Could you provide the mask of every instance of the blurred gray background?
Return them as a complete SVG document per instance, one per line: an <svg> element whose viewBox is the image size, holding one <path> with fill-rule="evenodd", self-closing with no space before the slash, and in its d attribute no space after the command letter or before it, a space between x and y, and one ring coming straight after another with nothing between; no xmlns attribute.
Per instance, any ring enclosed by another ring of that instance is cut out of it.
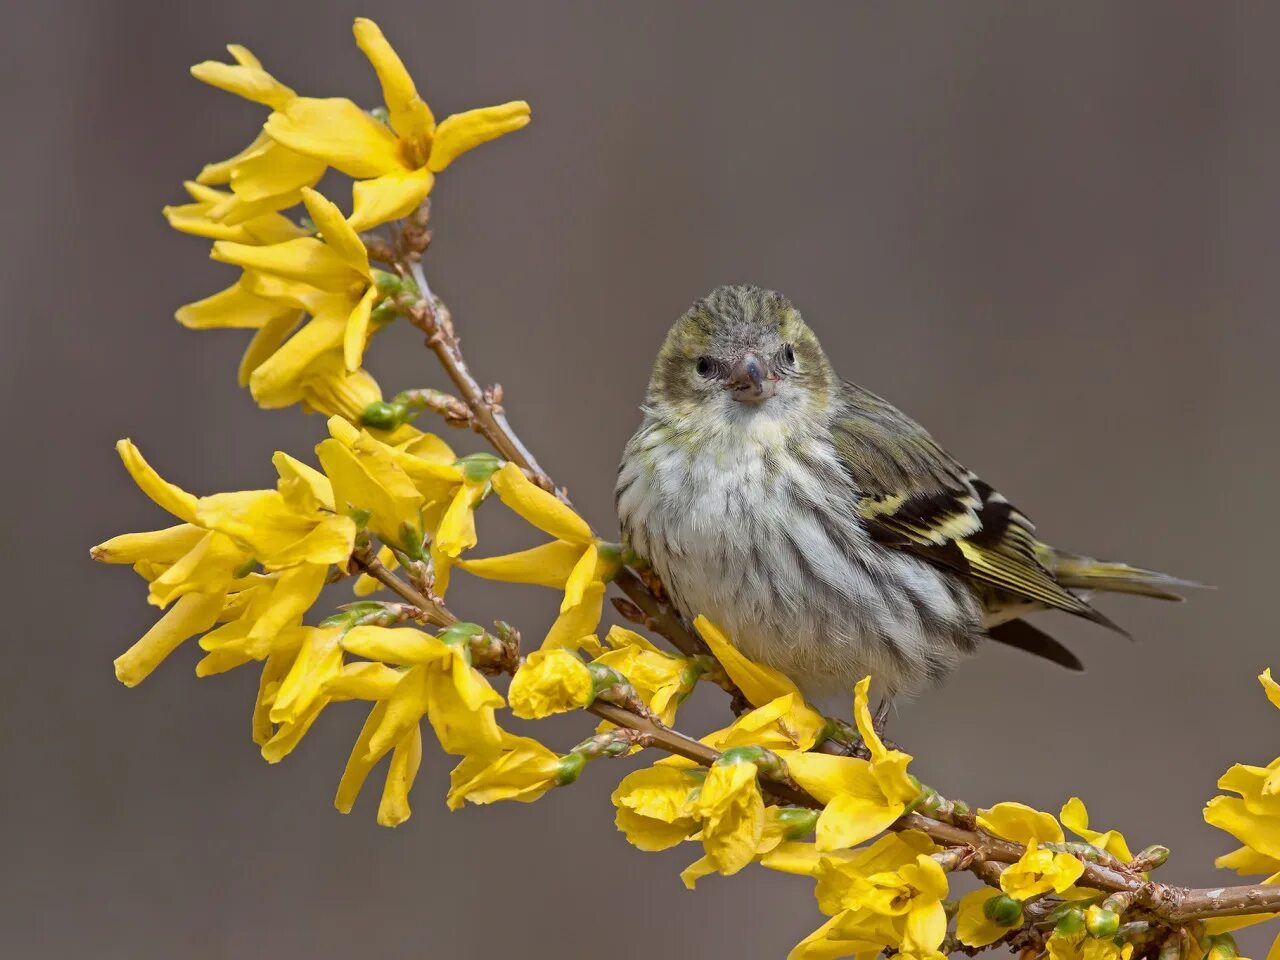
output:
<svg viewBox="0 0 1280 960"><path fill-rule="evenodd" d="M1064 616L1042 618L1089 663L1082 677L1003 649L987 649L944 688L902 708L893 730L928 783L977 805L1016 798L1051 809L1078 792L1099 824L1175 848L1164 879L1212 884L1212 858L1232 845L1199 817L1217 776L1233 761L1267 763L1280 749L1280 721L1252 678L1276 657L1274 615L1280 278L1274 241L1280 189L1280 10L1267 4L936 4L250 2L155 2L30 5L0 39L6 174L0 396L5 414L0 551L9 593L0 688L0 954L16 957L226 958L700 956L777 958L819 922L809 882L754 870L685 893L676 876L697 850L642 855L615 833L608 794L626 766L602 764L534 805L444 810L448 758L428 751L409 823L392 832L374 825L377 785L345 819L330 802L362 711L334 708L284 764L269 768L249 740L252 671L196 682L186 648L134 692L115 683L110 664L154 619L130 570L90 565L87 547L114 534L168 523L130 484L111 447L131 435L167 477L199 493L267 485L273 449L306 455L324 431L320 418L257 411L233 378L245 334L182 331L172 310L231 281L200 241L169 232L159 208L181 199L180 181L247 143L262 111L191 80L187 67L241 41L301 91L377 102L373 75L349 38L353 14L378 18L439 114L523 96L535 107L530 128L462 159L438 181L429 276L453 309L478 375L504 383L513 423L598 529L613 532L612 478L663 331L691 301L721 282L754 282L784 290L805 313L841 372L897 401L1067 547L1142 563L1220 585L1181 607L1116 597L1102 606L1139 638L1134 644ZM462 583L452 600L466 617L511 619L536 639L557 606L551 592ZM387 390L442 383L412 332L380 334L369 362ZM681 726L704 733L729 715L712 689L689 706ZM481 520L487 548L532 542L492 512ZM544 730L562 750L587 732L579 717Z"/></svg>

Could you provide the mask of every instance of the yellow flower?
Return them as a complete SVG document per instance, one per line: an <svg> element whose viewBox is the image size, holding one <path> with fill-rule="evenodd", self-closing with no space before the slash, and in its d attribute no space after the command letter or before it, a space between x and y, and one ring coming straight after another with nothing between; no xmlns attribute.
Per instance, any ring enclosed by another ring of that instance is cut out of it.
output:
<svg viewBox="0 0 1280 960"><path fill-rule="evenodd" d="M910 830L883 834L870 844L854 849L823 852L814 843L785 843L760 860L766 868L787 873L812 877L816 880L815 892L820 910L829 915L860 906L857 884L868 875L897 871L907 864L914 863L919 855L932 853L938 848L926 835L918 831Z"/></svg>
<svg viewBox="0 0 1280 960"><path fill-rule="evenodd" d="M264 129L275 142L355 178L353 225L360 231L409 214L431 191L435 174L445 169L457 156L485 142L525 126L529 121L529 105L521 100L449 116L437 126L431 110L418 93L404 65L374 22L361 18L354 22L355 41L372 65L381 84L389 121L384 124L345 98L320 99L296 97L283 102L269 118Z"/></svg>
<svg viewBox="0 0 1280 960"><path fill-rule="evenodd" d="M1014 926L997 923L987 915L987 902L1002 895L990 888L984 886L965 895L959 902L956 918L956 936L963 943L971 947L982 947L987 946L1002 938Z"/></svg>
<svg viewBox="0 0 1280 960"><path fill-rule="evenodd" d="M594 659L594 663L613 669L626 678L646 705L668 726L674 723L677 709L696 684L701 669L688 658L673 656L660 650L637 633L614 625L605 638L611 649Z"/></svg>
<svg viewBox="0 0 1280 960"><path fill-rule="evenodd" d="M392 449L340 417L333 417L328 422L331 438L323 441L316 447L316 453L332 486L336 508L341 512L364 519L369 529L384 542L416 558L422 554L422 496L417 487L398 462Z"/></svg>
<svg viewBox="0 0 1280 960"><path fill-rule="evenodd" d="M1080 860L1068 853L1056 853L1049 849L1041 848L1036 840L1032 839L1027 844L1026 851L1018 861L1006 869L1000 876L1001 889L1010 897L1020 901L1050 892L1062 893L1072 886L1084 871L1084 865Z"/></svg>
<svg viewBox="0 0 1280 960"><path fill-rule="evenodd" d="M563 758L532 738L514 736L504 732L499 754L468 755L451 773L447 802L450 809L458 809L465 801L477 804L485 804L503 800L532 802L554 787L571 780L573 775L566 771L579 769L574 763L566 764Z"/></svg>
<svg viewBox="0 0 1280 960"><path fill-rule="evenodd" d="M302 237L264 246L216 240L211 255L216 260L238 266L248 272L258 294L292 302L312 313L312 320L254 369L250 384L255 396L280 389L323 352L341 344L347 370L359 369L369 334L373 306L381 297L365 246L334 204L312 189L302 189L302 199L323 238Z"/></svg>
<svg viewBox="0 0 1280 960"><path fill-rule="evenodd" d="M871 760L825 754L780 752L793 778L825 806L817 824L817 845L820 850L834 850L854 846L883 832L917 800L921 792L919 784L906 772L911 756L885 747L873 729L867 702L869 678L865 678L855 687L855 717L860 733L872 754Z"/></svg>
<svg viewBox="0 0 1280 960"><path fill-rule="evenodd" d="M202 498L197 503L196 520L202 527L223 533L244 549L267 570L281 569L302 563L346 565L353 547L357 527L350 517L335 514L331 484L325 476L282 452L277 452L273 459L279 478L278 489L224 493Z"/></svg>
<svg viewBox="0 0 1280 960"><path fill-rule="evenodd" d="M1129 960L1133 952L1134 945L1128 942L1122 946L1116 944L1113 939L1100 939L1089 937L1055 935L1050 937L1046 944L1049 960Z"/></svg>
<svg viewBox="0 0 1280 960"><path fill-rule="evenodd" d="M942 901L950 891L946 873L936 861L926 854L919 854L912 863L905 864L896 871L878 873L862 878L855 875L853 896L858 905L879 915L903 918L902 951L912 954L936 953L946 935L947 920Z"/></svg>
<svg viewBox="0 0 1280 960"><path fill-rule="evenodd" d="M1125 839L1120 832L1113 830L1102 832L1090 829L1087 808L1079 798L1071 797L1062 808L1059 817L1063 825L1088 843L1106 852L1122 862L1129 862L1133 857Z"/></svg>
<svg viewBox="0 0 1280 960"><path fill-rule="evenodd" d="M752 861L762 838L764 826L764 804L758 781L758 769L755 763L734 751L728 751L709 769L701 790L692 801L693 814L702 822L702 840L705 853L713 866L724 876L736 873Z"/></svg>
<svg viewBox="0 0 1280 960"><path fill-rule="evenodd" d="M514 715L523 719L539 719L558 713L586 707L593 700L593 681L590 671L579 657L565 650L554 649L535 651L529 654L512 679L507 697Z"/></svg>
<svg viewBox="0 0 1280 960"><path fill-rule="evenodd" d="M1050 814L1038 811L1024 804L1015 802L1001 802L987 810L978 810L977 823L982 829L995 836L1018 843L1028 844L1032 842L1051 843L1063 843L1065 838L1060 825Z"/></svg>
<svg viewBox="0 0 1280 960"><path fill-rule="evenodd" d="M505 505L532 525L556 538L553 542L519 553L460 562L459 566L476 576L513 582L531 583L563 589L564 595L559 616L542 643L544 649L575 647L583 637L594 633L601 617L605 584L618 570L620 563L616 550L603 549L587 523L557 498L530 481L516 465L508 463L491 475L492 488Z"/></svg>
<svg viewBox="0 0 1280 960"><path fill-rule="evenodd" d="M688 769L658 764L634 772L624 777L612 794L611 799L617 809L616 826L634 846L643 851L659 851L681 843L696 831L699 823L692 800L702 785L706 772L700 768Z"/></svg>
<svg viewBox="0 0 1280 960"><path fill-rule="evenodd" d="M340 646L350 654L382 663L408 667L384 703L387 709L367 746L366 758L373 762L427 716L443 749L455 755L491 755L499 749L503 736L494 718L494 708L503 706L503 699L471 665L467 642L468 630L479 630L471 625L460 624L437 637L413 628L354 627L340 638Z"/></svg>
<svg viewBox="0 0 1280 960"><path fill-rule="evenodd" d="M305 614L318 598L325 582L327 567L314 564L301 564L279 573L246 578L245 585L230 597L219 618L223 624L200 638L199 645L207 654L197 665L196 676L204 677L227 671L253 660L263 660L273 654L288 652L290 667L300 647L304 631L298 629Z"/></svg>
<svg viewBox="0 0 1280 960"><path fill-rule="evenodd" d="M772 853L782 845L805 846L796 841L812 832L818 811L800 807L771 805L765 808L763 830L754 850L753 859L758 862L762 858ZM719 872L716 862L709 856L705 855L681 871L680 878L687 889L695 889L698 880L708 875Z"/></svg>

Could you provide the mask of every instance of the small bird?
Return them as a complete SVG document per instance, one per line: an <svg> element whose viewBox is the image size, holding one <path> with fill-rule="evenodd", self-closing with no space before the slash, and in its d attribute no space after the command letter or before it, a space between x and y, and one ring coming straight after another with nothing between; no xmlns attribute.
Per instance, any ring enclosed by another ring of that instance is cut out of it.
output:
<svg viewBox="0 0 1280 960"><path fill-rule="evenodd" d="M844 695L868 673L881 688L880 724L894 698L940 681L987 637L1079 671L1082 663L1069 649L1022 618L1047 608L1066 611L1124 633L1087 602L1090 591L1111 591L1180 601L1174 589L1195 584L1151 571L1067 553L1041 542L1026 514L942 449L923 428L883 399L837 376L816 337L787 298L755 286L724 286L697 302L671 328L657 357L642 410L643 422L625 448L614 493L624 539L657 572L676 607L687 619L703 614L727 631L742 652L783 672L816 702Z"/></svg>

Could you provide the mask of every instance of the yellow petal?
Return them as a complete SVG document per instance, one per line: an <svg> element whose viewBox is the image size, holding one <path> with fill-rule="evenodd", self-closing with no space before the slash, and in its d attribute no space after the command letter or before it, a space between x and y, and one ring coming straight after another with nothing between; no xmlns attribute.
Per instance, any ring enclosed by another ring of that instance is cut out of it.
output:
<svg viewBox="0 0 1280 960"><path fill-rule="evenodd" d="M372 769L386 752L374 754L369 749L369 742L383 720L386 708L385 703L378 703L371 710L352 749L338 787L334 802L336 808L343 814L350 814L360 790Z"/></svg>
<svg viewBox="0 0 1280 960"><path fill-rule="evenodd" d="M541 646L545 649L566 648L575 646L584 637L594 633L601 619L603 603L604 584L598 581L593 581L584 589L582 602L561 613L548 632Z"/></svg>
<svg viewBox="0 0 1280 960"><path fill-rule="evenodd" d="M336 253L353 269L368 276L369 270L367 251L355 230L347 223L337 206L314 189L302 189L302 198L308 212L322 236L325 244Z"/></svg>
<svg viewBox="0 0 1280 960"><path fill-rule="evenodd" d="M434 118L428 106L419 95L415 85L404 65L375 22L366 18L355 18L353 30L357 45L371 63L379 79L391 127L402 139L430 137L435 128Z"/></svg>
<svg viewBox="0 0 1280 960"><path fill-rule="evenodd" d="M759 707L787 694L798 694L798 689L792 681L772 668L755 662L742 655L720 628L704 616L698 616L694 625L728 675L735 682L752 705Z"/></svg>
<svg viewBox="0 0 1280 960"><path fill-rule="evenodd" d="M213 207L210 212L230 224L244 223L246 227L269 210L282 210L296 204L300 198L300 190L312 186L320 180L326 169L322 161L300 154L269 140L260 150L244 156L232 167L230 181L234 196Z"/></svg>
<svg viewBox="0 0 1280 960"><path fill-rule="evenodd" d="M1247 847L1243 847L1214 859L1215 866L1224 869L1231 869L1243 876L1255 874L1271 874L1280 872L1280 859L1269 857L1252 850Z"/></svg>
<svg viewBox="0 0 1280 960"><path fill-rule="evenodd" d="M230 65L213 61L205 61L191 67L191 74L203 82L251 101L276 109L281 108L296 95L292 89L280 82L260 67Z"/></svg>
<svg viewBox="0 0 1280 960"><path fill-rule="evenodd" d="M582 602L587 588L593 581L597 565L598 552L595 545L591 544L583 553L566 582L565 587L565 592L560 609L562 614Z"/></svg>
<svg viewBox="0 0 1280 960"><path fill-rule="evenodd" d="M207 298L180 307L174 315L178 322L189 329L230 328L259 329L280 317L295 316L297 312L292 306L259 296L243 280Z"/></svg>
<svg viewBox="0 0 1280 960"><path fill-rule="evenodd" d="M1219 796L1212 799L1205 807L1203 815L1206 822L1229 833L1246 846L1267 857L1280 859L1280 821L1273 817L1259 815L1251 812L1244 801L1234 797Z"/></svg>
<svg viewBox="0 0 1280 960"><path fill-rule="evenodd" d="M466 483L460 485L450 505L442 518L434 536L433 544L441 553L454 559L477 543L474 515L474 511L484 494L484 484Z"/></svg>
<svg viewBox="0 0 1280 960"><path fill-rule="evenodd" d="M336 701L354 699L374 701L384 700L392 695L402 676L402 672L383 663L365 662L343 664L342 670L325 684L324 692Z"/></svg>
<svg viewBox="0 0 1280 960"><path fill-rule="evenodd" d="M200 173L197 177L197 182L204 185L221 185L229 183L234 169L250 157L261 151L272 142L265 132L259 131L254 140L247 146L235 155L224 160L211 163L204 165Z"/></svg>
<svg viewBox="0 0 1280 960"><path fill-rule="evenodd" d="M585 545L594 539L588 524L570 508L529 480L516 464L508 463L493 474L491 481L494 490L505 505L532 525L556 538Z"/></svg>
<svg viewBox="0 0 1280 960"><path fill-rule="evenodd" d="M342 341L348 316L315 316L252 370L249 376L249 386L254 399L264 408L272 408L297 402L300 381L310 366L327 351L338 347ZM249 363L248 353L243 364Z"/></svg>
<svg viewBox="0 0 1280 960"><path fill-rule="evenodd" d="M778 755L784 760L793 779L808 792L824 804L846 794L871 800L881 798L880 790L871 771L871 763L860 758L819 753L808 753L796 751L779 751Z"/></svg>
<svg viewBox="0 0 1280 960"><path fill-rule="evenodd" d="M487 558L459 560L457 565L473 575L487 579L516 583L530 583L563 590L570 575L583 554L581 545L560 540L556 540L525 551Z"/></svg>
<svg viewBox="0 0 1280 960"><path fill-rule="evenodd" d="M292 310L273 318L255 333L243 355L238 368L237 377L240 386L249 386L254 372L261 366L288 340L302 318L302 312ZM279 396L264 389L261 396L255 394L255 399L265 408L291 405L292 399L276 404L269 402Z"/></svg>
<svg viewBox="0 0 1280 960"><path fill-rule="evenodd" d="M819 817L816 830L816 846L821 851L830 851L854 847L882 833L901 816L905 809L902 803L887 803L842 793L829 801Z"/></svg>
<svg viewBox="0 0 1280 960"><path fill-rule="evenodd" d="M360 179L380 176L398 169L409 169L401 158L398 141L393 132L349 100L342 98L323 99L296 97L268 117L265 129L271 138L297 152L323 161L348 176Z"/></svg>
<svg viewBox="0 0 1280 960"><path fill-rule="evenodd" d="M434 175L426 166L412 170L396 170L374 178L354 181L352 189L353 201L353 211L350 223L354 229L364 231L393 220L405 217L415 210L429 194L434 184Z"/></svg>
<svg viewBox="0 0 1280 960"><path fill-rule="evenodd" d="M272 723L295 723L322 694L326 684L340 672L342 664L342 650L338 643L341 631L337 628L307 628L307 633L292 667L282 682L269 715Z"/></svg>
<svg viewBox="0 0 1280 960"><path fill-rule="evenodd" d="M1274 707L1280 708L1280 685L1273 680L1271 676L1271 668L1266 668L1258 678L1264 689L1265 694Z"/></svg>
<svg viewBox="0 0 1280 960"><path fill-rule="evenodd" d="M854 712L855 722L860 735L874 758L883 756L887 751L875 729L869 707L868 694L871 677L867 676L862 678L855 686L854 697Z"/></svg>
<svg viewBox="0 0 1280 960"><path fill-rule="evenodd" d="M979 810L976 821L980 827L993 835L1024 844L1032 841L1041 842L1062 843L1065 839L1060 824L1049 814L1038 811L1024 804L1015 802L1001 802L987 810Z"/></svg>
<svg viewBox="0 0 1280 960"><path fill-rule="evenodd" d="M443 660L451 656L448 648L437 638L413 628L390 628L368 625L351 628L341 639L342 647L355 656L390 664L413 665Z"/></svg>
<svg viewBox="0 0 1280 960"><path fill-rule="evenodd" d="M258 692L252 717L252 738L254 743L260 747L269 742L274 733L274 728L269 719L269 713L281 680L290 668L295 654L291 651L272 652L266 659L260 675Z"/></svg>
<svg viewBox="0 0 1280 960"><path fill-rule="evenodd" d="M377 823L382 826L395 827L409 818L411 812L408 797L421 763L422 747L422 737L420 727L416 726L395 746L389 767L377 816Z"/></svg>
<svg viewBox="0 0 1280 960"><path fill-rule="evenodd" d="M512 101L502 105L480 108L449 116L437 128L429 162L430 169L435 172L441 172L458 156L483 143L526 126L530 120L530 107L526 101Z"/></svg>
<svg viewBox="0 0 1280 960"><path fill-rule="evenodd" d="M956 920L956 935L961 942L972 947L984 947L998 940L1008 932L1010 928L997 925L986 917L984 908L987 901L1000 894L990 888L984 886L965 895L959 902Z"/></svg>
<svg viewBox="0 0 1280 960"><path fill-rule="evenodd" d="M379 296L376 286L370 285L352 311L347 322L343 339L343 352L346 369L353 372L360 368L369 334L369 326L372 309Z"/></svg>
<svg viewBox="0 0 1280 960"><path fill-rule="evenodd" d="M704 856L682 870L679 876L686 889L694 890L699 879L717 872L715 865L709 857Z"/></svg>
<svg viewBox="0 0 1280 960"><path fill-rule="evenodd" d="M267 641L286 628L297 624L315 602L323 588L328 568L318 564L303 564L283 572L276 583L270 608L254 625L250 632L250 639Z"/></svg>
<svg viewBox="0 0 1280 960"><path fill-rule="evenodd" d="M428 718L439 743L446 752L459 755L488 755L498 750L503 734L496 722L494 708L502 705L502 699L477 672L467 665L461 657L454 656L447 673L439 669L427 667Z"/></svg>
<svg viewBox="0 0 1280 960"><path fill-rule="evenodd" d="M218 241L212 246L211 257L215 260L269 273L288 279L306 283L329 292L345 292L362 277L333 249L315 238L305 237L265 246Z"/></svg>
<svg viewBox="0 0 1280 960"><path fill-rule="evenodd" d="M170 565L191 551L207 533L200 528L187 523L155 531L120 535L92 548L91 558L100 562L120 564L133 564L143 560Z"/></svg>
<svg viewBox="0 0 1280 960"><path fill-rule="evenodd" d="M937 951L946 935L947 919L943 905L939 900L914 908L908 913L902 945L904 954L917 956L928 955Z"/></svg>
<svg viewBox="0 0 1280 960"><path fill-rule="evenodd" d="M163 509L187 523L195 523L197 497L164 480L147 462L132 441L126 438L117 442L116 449L126 469L141 491Z"/></svg>
<svg viewBox="0 0 1280 960"><path fill-rule="evenodd" d="M130 687L135 686L148 676L159 664L183 642L196 634L207 630L215 624L223 606L224 596L192 593L182 597L127 651L114 661L115 675L120 682Z"/></svg>
<svg viewBox="0 0 1280 960"><path fill-rule="evenodd" d="M322 697L313 702L310 708L297 720L280 726L266 743L262 745L261 754L268 763L278 763L294 749L318 717L329 701Z"/></svg>
<svg viewBox="0 0 1280 960"><path fill-rule="evenodd" d="M505 735L503 739L504 750L498 755L468 755L450 774L450 789L447 802L450 809L457 809L465 801L482 804L505 800L532 802L556 785L561 768L560 757L532 738Z"/></svg>

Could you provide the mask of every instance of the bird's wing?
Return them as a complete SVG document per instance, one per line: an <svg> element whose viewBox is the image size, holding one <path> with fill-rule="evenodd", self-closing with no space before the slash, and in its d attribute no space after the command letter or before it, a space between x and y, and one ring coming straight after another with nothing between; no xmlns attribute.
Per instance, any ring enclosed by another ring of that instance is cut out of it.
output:
<svg viewBox="0 0 1280 960"><path fill-rule="evenodd" d="M883 545L913 553L937 565L1018 598L1034 601L1112 626L1111 622L1061 585L1037 558L1038 543L1032 522L1000 494L939 447L922 427L880 398L852 384L843 383L840 406L832 423L833 440L840 460L860 495L858 510L876 540Z"/></svg>

